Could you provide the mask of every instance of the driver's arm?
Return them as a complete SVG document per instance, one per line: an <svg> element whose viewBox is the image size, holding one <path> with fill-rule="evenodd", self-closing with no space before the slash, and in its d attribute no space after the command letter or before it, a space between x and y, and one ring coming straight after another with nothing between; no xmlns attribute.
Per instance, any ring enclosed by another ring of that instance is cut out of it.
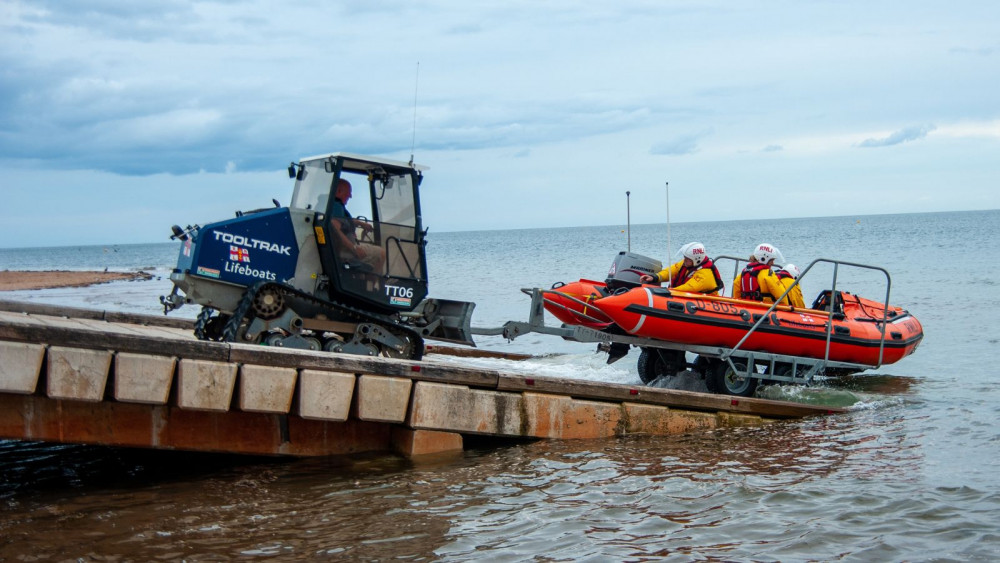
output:
<svg viewBox="0 0 1000 563"><path fill-rule="evenodd" d="M346 249L350 249L355 255L359 255L359 246L346 235L340 227L341 223L347 219L343 218L331 218L330 223L330 228L338 242L337 245L341 248ZM352 219L352 222L357 220Z"/></svg>
<svg viewBox="0 0 1000 563"><path fill-rule="evenodd" d="M361 227L364 231L368 232L373 230L373 226L369 222L356 218L352 218L353 223L355 227Z"/></svg>

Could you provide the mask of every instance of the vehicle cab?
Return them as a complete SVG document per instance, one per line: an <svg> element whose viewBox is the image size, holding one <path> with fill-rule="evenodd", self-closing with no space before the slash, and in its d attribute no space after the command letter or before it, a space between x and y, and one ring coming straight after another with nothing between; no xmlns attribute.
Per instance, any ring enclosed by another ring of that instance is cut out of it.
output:
<svg viewBox="0 0 1000 563"><path fill-rule="evenodd" d="M313 228L322 273L315 294L331 300L356 304L366 309L374 308L386 313L412 310L427 294L425 243L420 210L419 187L425 167L409 163L347 153L333 153L303 159L289 166L289 175L296 180L290 207L294 211L308 211L314 215ZM351 184L351 198L347 201L338 201L337 192L342 179Z"/></svg>

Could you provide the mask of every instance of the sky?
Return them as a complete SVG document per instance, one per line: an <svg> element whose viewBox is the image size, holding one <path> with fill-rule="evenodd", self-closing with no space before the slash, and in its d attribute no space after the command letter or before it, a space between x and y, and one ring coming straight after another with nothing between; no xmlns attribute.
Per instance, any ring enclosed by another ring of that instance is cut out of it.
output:
<svg viewBox="0 0 1000 563"><path fill-rule="evenodd" d="M303 157L341 151L383 156L428 166L421 192L424 223L431 233L449 231L680 222L1000 209L1000 1L670 1L336 1L0 0L0 247L167 242L172 224L203 224L232 217L234 212L289 202L292 186L285 167Z"/></svg>

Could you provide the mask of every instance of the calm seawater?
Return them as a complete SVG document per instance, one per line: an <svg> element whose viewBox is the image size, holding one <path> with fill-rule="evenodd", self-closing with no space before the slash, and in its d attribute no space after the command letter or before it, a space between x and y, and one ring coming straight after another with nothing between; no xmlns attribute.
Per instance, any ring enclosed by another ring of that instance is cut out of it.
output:
<svg viewBox="0 0 1000 563"><path fill-rule="evenodd" d="M415 463L389 456L287 460L0 441L0 559L158 559L285 558L457 560L638 560L642 559L807 560L997 560L1000 556L1000 401L995 361L1000 345L1000 211L974 212L676 224L669 229L672 249L695 239L707 245L710 254L747 255L758 242L771 242L803 270L814 258L827 258L880 266L891 274L890 303L908 308L923 324L926 338L914 355L870 373L805 389L762 388L766 396L852 406L842 415L680 436L475 445L462 456ZM617 226L430 234L428 249L432 296L477 302L474 325L486 327L526 318L529 299L518 290L586 277L603 280L616 252L627 249L668 261L665 225ZM158 297L171 289L166 276L176 257L176 244L0 250L0 269L144 269L155 279L72 289L0 293L0 298L149 313L160 312ZM510 343L498 337L477 337L482 348L535 354L529 362L478 360L480 365L539 374L637 384L636 351L609 367L590 345L530 334ZM838 287L878 300L885 298L886 280L881 271L838 271ZM832 269L818 267L802 280L807 301L832 282ZM698 389L699 380L671 382L673 386ZM198 310L185 307L173 315L193 317Z"/></svg>

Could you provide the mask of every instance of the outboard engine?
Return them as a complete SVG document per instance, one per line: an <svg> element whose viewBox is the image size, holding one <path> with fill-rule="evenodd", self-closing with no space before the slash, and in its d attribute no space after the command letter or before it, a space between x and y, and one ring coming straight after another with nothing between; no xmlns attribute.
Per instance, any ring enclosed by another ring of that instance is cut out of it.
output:
<svg viewBox="0 0 1000 563"><path fill-rule="evenodd" d="M605 281L609 290L615 291L621 288L631 289L641 285L640 279L641 275L654 275L663 269L660 261L634 253L623 251L616 256Z"/></svg>

